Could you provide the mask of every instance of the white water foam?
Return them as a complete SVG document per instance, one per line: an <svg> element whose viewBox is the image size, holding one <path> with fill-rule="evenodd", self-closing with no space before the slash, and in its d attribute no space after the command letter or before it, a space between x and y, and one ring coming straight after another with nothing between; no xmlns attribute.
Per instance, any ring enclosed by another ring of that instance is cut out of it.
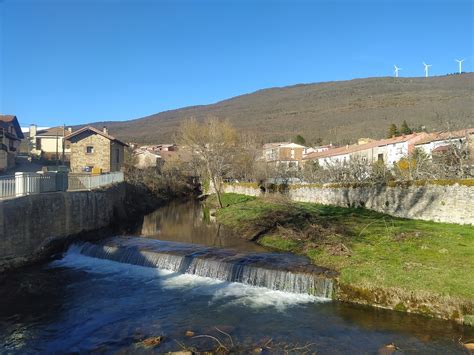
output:
<svg viewBox="0 0 474 355"><path fill-rule="evenodd" d="M211 297L210 304L220 303L224 305L242 305L254 308L273 307L282 311L288 307L300 304L330 301L327 299L305 294L298 294L273 290L262 287L251 286L233 282L228 282L206 277L189 274L180 274L173 271L127 264L109 260L96 258L80 254L80 248L76 246L71 246L62 259L51 262L50 267L55 268L62 267L85 271L89 273L105 275L112 278L140 278L145 283L159 281L161 288L165 290L184 292L202 295L207 295Z"/></svg>

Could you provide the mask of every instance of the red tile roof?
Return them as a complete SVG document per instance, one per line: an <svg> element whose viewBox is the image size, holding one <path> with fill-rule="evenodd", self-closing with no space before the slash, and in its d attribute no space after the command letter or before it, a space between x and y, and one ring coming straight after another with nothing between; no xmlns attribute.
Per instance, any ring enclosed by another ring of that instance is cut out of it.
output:
<svg viewBox="0 0 474 355"><path fill-rule="evenodd" d="M331 149L321 152L317 152L311 153L307 155L302 159L309 160L329 157L347 154L353 153L373 148L378 147L410 141L415 142L422 139L426 136L426 133L413 133L413 134L401 136L385 139L373 141L365 144L357 145L350 145L337 148Z"/></svg>
<svg viewBox="0 0 474 355"><path fill-rule="evenodd" d="M474 134L474 128L469 128L467 129L455 131L443 131L427 134L427 136L423 139L415 144L416 145L424 144L436 141L440 141L445 140L460 138L467 136L469 134Z"/></svg>

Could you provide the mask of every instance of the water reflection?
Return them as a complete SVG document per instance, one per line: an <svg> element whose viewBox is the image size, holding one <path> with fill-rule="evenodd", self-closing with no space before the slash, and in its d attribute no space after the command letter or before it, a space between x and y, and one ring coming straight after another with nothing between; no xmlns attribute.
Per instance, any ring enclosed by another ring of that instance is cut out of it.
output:
<svg viewBox="0 0 474 355"><path fill-rule="evenodd" d="M210 222L209 217L209 212L204 208L202 204L196 201L191 201L187 202L175 202L161 208L144 217L143 223L134 234L150 238L168 241L173 241L225 248L231 248L243 251L263 252L268 251L266 248L240 238L219 224Z"/></svg>

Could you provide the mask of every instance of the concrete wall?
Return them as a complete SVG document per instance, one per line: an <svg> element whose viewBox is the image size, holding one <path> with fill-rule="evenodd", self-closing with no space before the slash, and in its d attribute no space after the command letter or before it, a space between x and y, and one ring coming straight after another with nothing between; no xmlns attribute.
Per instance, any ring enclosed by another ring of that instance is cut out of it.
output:
<svg viewBox="0 0 474 355"><path fill-rule="evenodd" d="M123 217L126 194L125 184L117 184L105 189L100 189L92 191L64 192L58 192L32 195L0 201L0 268L16 264L33 259L35 254L39 253L43 247L56 240L80 233L90 231L109 226L114 220Z"/></svg>
<svg viewBox="0 0 474 355"><path fill-rule="evenodd" d="M456 184L444 186L433 184L427 184L422 186L388 186L384 185L353 187L323 187L299 185L290 186L288 195L293 201L309 202L346 207L362 207L395 216L400 217L450 223L465 224L474 224L474 210L473 206L474 196L474 186L468 186ZM225 186L225 191L255 196L259 196L262 194L259 188L246 185L234 184Z"/></svg>

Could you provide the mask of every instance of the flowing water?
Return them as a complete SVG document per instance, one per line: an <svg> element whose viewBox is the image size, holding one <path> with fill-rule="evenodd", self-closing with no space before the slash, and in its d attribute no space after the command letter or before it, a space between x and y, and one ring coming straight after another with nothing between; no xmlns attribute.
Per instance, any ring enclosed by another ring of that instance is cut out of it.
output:
<svg viewBox="0 0 474 355"><path fill-rule="evenodd" d="M395 312L348 305L330 301L333 272L312 266L304 258L272 252L238 239L215 224L207 224L204 212L198 204L172 204L146 217L136 233L147 237L129 236L113 237L98 243L79 243L72 245L62 257L42 267L31 268L2 278L0 293L0 336L3 353L158 353L193 348L200 350L215 350L219 343L237 353L250 353L257 349L267 353L300 353L308 351L326 354L342 354L375 353L386 344L394 343L400 348L397 353L465 353L457 340L474 338L474 329L448 322ZM154 347L143 346L142 340L154 336L163 336L162 343ZM192 331L195 336L186 336L186 331Z"/></svg>

